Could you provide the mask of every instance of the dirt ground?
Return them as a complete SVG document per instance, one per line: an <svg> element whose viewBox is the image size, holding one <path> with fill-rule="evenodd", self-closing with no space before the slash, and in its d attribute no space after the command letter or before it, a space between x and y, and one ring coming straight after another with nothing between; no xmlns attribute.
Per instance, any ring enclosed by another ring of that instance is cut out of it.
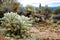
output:
<svg viewBox="0 0 60 40"><path fill-rule="evenodd" d="M32 35L38 38L40 39L38 40L45 40L43 39L48 40L60 40L60 27L59 27L55 24L48 25L40 24L35 24L34 26L36 27L32 27L30 31Z"/></svg>

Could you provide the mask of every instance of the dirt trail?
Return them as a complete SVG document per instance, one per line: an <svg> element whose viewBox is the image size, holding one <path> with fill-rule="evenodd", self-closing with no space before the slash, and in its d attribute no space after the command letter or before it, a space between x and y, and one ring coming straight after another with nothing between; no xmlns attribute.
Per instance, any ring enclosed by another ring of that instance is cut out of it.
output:
<svg viewBox="0 0 60 40"><path fill-rule="evenodd" d="M50 32L49 30L44 30L46 31L40 32L36 27L32 27L30 31L32 35L40 39L44 38L42 39L49 39L47 38L52 39L60 39L60 35L58 35L58 34L54 32Z"/></svg>

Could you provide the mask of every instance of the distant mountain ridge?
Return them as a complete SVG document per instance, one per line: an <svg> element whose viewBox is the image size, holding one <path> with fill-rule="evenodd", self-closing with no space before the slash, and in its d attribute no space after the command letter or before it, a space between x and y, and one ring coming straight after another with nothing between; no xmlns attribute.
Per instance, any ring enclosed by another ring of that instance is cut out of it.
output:
<svg viewBox="0 0 60 40"><path fill-rule="evenodd" d="M50 10L55 10L59 7L48 7L52 9ZM22 6L21 9L25 9L26 8ZM36 7L35 6L36 10L40 9L37 7Z"/></svg>
<svg viewBox="0 0 60 40"><path fill-rule="evenodd" d="M50 10L55 10L59 7L48 7L52 9Z"/></svg>

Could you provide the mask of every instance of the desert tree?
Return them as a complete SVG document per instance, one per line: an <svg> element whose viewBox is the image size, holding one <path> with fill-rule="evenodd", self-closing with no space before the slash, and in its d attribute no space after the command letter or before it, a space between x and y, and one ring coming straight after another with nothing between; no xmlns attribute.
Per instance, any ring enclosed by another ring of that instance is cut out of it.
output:
<svg viewBox="0 0 60 40"><path fill-rule="evenodd" d="M30 5L27 5L26 8L26 10L31 11L31 15L32 17L35 12L36 11L34 6Z"/></svg>
<svg viewBox="0 0 60 40"><path fill-rule="evenodd" d="M60 14L60 7L58 7L54 12L54 14Z"/></svg>

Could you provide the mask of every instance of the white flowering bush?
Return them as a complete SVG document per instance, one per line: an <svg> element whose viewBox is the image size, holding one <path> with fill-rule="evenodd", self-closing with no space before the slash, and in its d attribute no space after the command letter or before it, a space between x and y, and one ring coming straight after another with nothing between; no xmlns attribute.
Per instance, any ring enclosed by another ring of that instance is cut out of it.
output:
<svg viewBox="0 0 60 40"><path fill-rule="evenodd" d="M21 38L28 37L28 33L27 32L32 26L32 20L31 22L30 18L23 16L21 16L16 13L10 12L12 13L5 13L3 18L2 19L3 21L1 25L3 25L1 26L7 29L6 34L8 36L13 36L14 37L15 36Z"/></svg>

